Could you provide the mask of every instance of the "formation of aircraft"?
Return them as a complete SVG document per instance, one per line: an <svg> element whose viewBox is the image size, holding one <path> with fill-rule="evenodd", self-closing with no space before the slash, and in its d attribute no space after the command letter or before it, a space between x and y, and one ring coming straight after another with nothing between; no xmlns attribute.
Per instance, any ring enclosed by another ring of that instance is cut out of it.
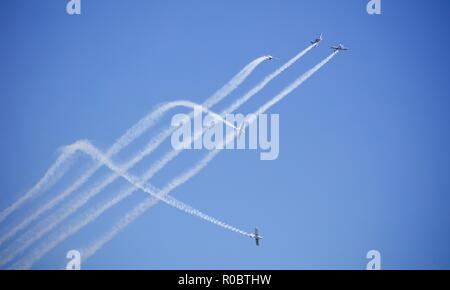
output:
<svg viewBox="0 0 450 290"><path fill-rule="evenodd" d="M331 48L335 51L345 51L350 49L348 48L347 48L341 44L340 44L336 46L332 46Z"/></svg>
<svg viewBox="0 0 450 290"><path fill-rule="evenodd" d="M263 237L259 234L258 228L255 228L255 229L254 233L252 237L255 239L256 245L256 246L260 246L260 241ZM245 127L245 122L243 122L239 128L234 127L236 126L230 125L236 130L237 136L239 139L240 137L244 131ZM345 51L350 49L341 44L340 44L336 46L331 46L331 48L335 51ZM319 45L323 39L323 33L321 33L316 39L310 42L312 44ZM268 60L273 60L274 58L273 56L269 55L266 56Z"/></svg>
<svg viewBox="0 0 450 290"><path fill-rule="evenodd" d="M336 46L334 46L330 47L336 51L345 51L350 49L348 47L347 49L344 45L340 44ZM319 37L312 41L310 43L314 45L315 44L319 45L318 44L323 40L323 33L321 33Z"/></svg>

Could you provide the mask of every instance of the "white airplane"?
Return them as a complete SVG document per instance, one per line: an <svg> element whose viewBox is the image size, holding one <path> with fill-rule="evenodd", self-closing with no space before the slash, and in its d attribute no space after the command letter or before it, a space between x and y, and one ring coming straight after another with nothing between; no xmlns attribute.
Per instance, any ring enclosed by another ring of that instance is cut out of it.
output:
<svg viewBox="0 0 450 290"><path fill-rule="evenodd" d="M247 122L245 121L240 125L242 126L237 127L233 124L223 118L219 115L216 114L212 112L209 113L217 120L215 121L213 121L205 128L209 130L215 126L216 126L216 121L224 123L225 125L230 127L234 129L236 133L237 138L239 139L244 131L247 124Z"/></svg>
<svg viewBox="0 0 450 290"><path fill-rule="evenodd" d="M323 33L321 33L320 36L313 41L311 41L311 44L316 44L318 45L323 39Z"/></svg>
<svg viewBox="0 0 450 290"><path fill-rule="evenodd" d="M246 121L244 121L241 125L236 131L237 135L238 140L239 139L244 131L245 131Z"/></svg>
<svg viewBox="0 0 450 290"><path fill-rule="evenodd" d="M278 58L276 58L271 55L268 55L266 56L267 60L271 60L275 59L278 60Z"/></svg>
<svg viewBox="0 0 450 290"><path fill-rule="evenodd" d="M228 126L236 130L237 133L240 130L235 125L228 121L220 115L216 113L210 111L209 114L216 120L214 120L209 124L210 125L205 127L208 129L210 129L216 126L216 122L221 122L227 126Z"/></svg>
<svg viewBox="0 0 450 290"><path fill-rule="evenodd" d="M258 228L255 228L255 231L253 236L255 240L257 246L261 245L260 244L260 241L263 237L259 235Z"/></svg>
<svg viewBox="0 0 450 290"><path fill-rule="evenodd" d="M339 46L332 46L331 48L335 51L345 51L350 49L348 48L347 48L341 44L337 45Z"/></svg>

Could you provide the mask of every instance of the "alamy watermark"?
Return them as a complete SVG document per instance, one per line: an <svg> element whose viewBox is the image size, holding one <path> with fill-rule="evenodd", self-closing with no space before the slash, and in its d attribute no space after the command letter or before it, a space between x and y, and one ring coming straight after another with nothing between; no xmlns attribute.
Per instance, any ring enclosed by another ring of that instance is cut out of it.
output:
<svg viewBox="0 0 450 290"><path fill-rule="evenodd" d="M194 107L194 116L191 121L191 116L184 114L177 114L172 117L171 125L176 128L172 134L171 139L172 147L176 150L185 150L190 149L199 150L203 149L212 150L218 149L219 150L242 150L246 149L253 150L261 149L260 160L274 160L278 158L279 152L279 114L250 114L246 116L239 114L228 114L223 117L212 114L207 114L204 116L201 106Z"/></svg>
<svg viewBox="0 0 450 290"><path fill-rule="evenodd" d="M369 259L369 262L367 263L366 270L381 270L381 253L377 250L371 250L367 252L366 258Z"/></svg>
<svg viewBox="0 0 450 290"><path fill-rule="evenodd" d="M71 250L67 252L66 257L69 261L66 266L66 270L81 270L81 253L77 250Z"/></svg>
<svg viewBox="0 0 450 290"><path fill-rule="evenodd" d="M368 14L373 15L380 15L381 13L381 0L370 0L367 5L366 9Z"/></svg>
<svg viewBox="0 0 450 290"><path fill-rule="evenodd" d="M81 0L69 0L66 6L66 12L70 15L80 15L81 13Z"/></svg>

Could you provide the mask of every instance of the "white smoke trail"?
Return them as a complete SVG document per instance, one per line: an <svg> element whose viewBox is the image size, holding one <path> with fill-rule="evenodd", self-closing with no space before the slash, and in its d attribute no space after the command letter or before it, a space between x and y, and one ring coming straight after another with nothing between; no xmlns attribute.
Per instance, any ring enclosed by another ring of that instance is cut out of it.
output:
<svg viewBox="0 0 450 290"><path fill-rule="evenodd" d="M297 79L276 96L259 108L253 115L253 117L264 113L273 106L279 102L283 99L302 84L307 80L326 64L340 51L335 51L330 55L322 61Z"/></svg>
<svg viewBox="0 0 450 290"><path fill-rule="evenodd" d="M316 44L309 46L305 49L299 53L290 60L275 71L266 77L258 84L247 93L227 108L221 113L222 117L223 115L231 113L236 110L260 91L275 78L291 66L313 48L317 46ZM179 155L183 150L178 150L174 149L169 151L161 158L153 164L145 174L145 177L142 179L148 180L152 178L155 174L163 168L171 161ZM195 142L199 138L204 134L204 130L195 135L192 139L187 141L185 145L189 145ZM131 191L136 189L130 188ZM184 146L179 147L184 148ZM140 157L135 158L139 159Z"/></svg>
<svg viewBox="0 0 450 290"><path fill-rule="evenodd" d="M58 204L81 186L100 168L102 164L96 164L90 168L68 188L44 205L28 216L16 226L12 227L10 231L0 237L0 245L13 236L19 231L26 227L44 213ZM168 110L175 108L178 104L174 103L165 104L149 114L128 130L124 135L119 138L107 152L106 155L109 158L116 154L146 131L149 128L154 125L157 120ZM220 101L228 95L240 85L257 67L261 63L269 59L266 55L256 59L247 65L226 84L208 99L202 107L208 108ZM48 174L34 187L15 203L0 213L2 220L4 219L16 210L43 188L63 162L66 160L63 152L63 156L59 158L51 167ZM158 145L156 141L163 140L172 133L167 130L152 144L149 144L148 149L154 148Z"/></svg>
<svg viewBox="0 0 450 290"><path fill-rule="evenodd" d="M310 45L274 72L269 75L261 82L223 112L222 115L231 112L236 109L247 101L261 90L272 80L283 72L313 48L316 45ZM119 176L115 175L110 175L104 182L90 190L87 194L82 196L80 200L70 205L69 209L64 210L62 214L58 219L51 222L50 227L45 228L45 232L47 232L76 210L99 192L106 186L114 181ZM143 180L147 181L152 177L169 162L172 160L182 152L182 150L172 150L167 153L150 168L145 174ZM164 140L170 136L173 130L169 129L162 132L161 134L148 144L146 148L135 157L133 162L138 162L144 157L149 154L147 148L156 148ZM133 187L128 190L119 194L118 202L133 193L136 189ZM194 142L197 139L202 136L203 132L202 132L194 137L190 143ZM95 216L92 220L96 218Z"/></svg>
<svg viewBox="0 0 450 290"><path fill-rule="evenodd" d="M118 141L106 155L108 158L129 143L132 138L130 138L131 132L134 132L136 137L143 132L158 120L163 114L169 110L180 106L194 109L198 112L205 112L210 114L216 119L223 122L229 126L235 127L219 115L200 105L189 101L176 101L164 104L159 107L150 114L151 118L146 118L144 123L130 130ZM20 223L11 229L6 233L0 237L0 245L13 236L20 230L24 228L39 217L42 214L56 205L86 182L88 178L94 174L103 164L97 162L93 167L89 169L74 183L67 189L58 195L49 202L27 217ZM125 166L127 170L131 168L138 162L148 155L172 132L172 127L170 130L159 136L150 142L144 151L141 151ZM51 169L51 174L54 175L57 169L70 157L77 153L77 142L72 146L67 146L60 157ZM84 198L77 203L70 206L74 208L78 205L80 206L89 200L91 196L114 181L118 177L113 175L88 193L88 197ZM74 212L66 209L59 218L52 223L47 231L57 225L59 220L64 218ZM33 235L36 240L39 235ZM120 146L116 146L117 143L123 144ZM89 193L96 192L93 194Z"/></svg>
<svg viewBox="0 0 450 290"><path fill-rule="evenodd" d="M27 192L11 205L7 208L0 212L0 223L4 220L12 213L33 197L34 197L43 189L52 185L60 179L64 174L69 167L67 166L62 170L63 166L69 161L72 156L69 152L62 152L55 162L53 163L42 178L41 178L36 185Z"/></svg>
<svg viewBox="0 0 450 290"><path fill-rule="evenodd" d="M103 164L110 168L115 174L99 185L93 188L93 190L88 192L85 198L79 199L73 203L67 208L62 209L58 214L50 216L42 222L32 228L23 235L12 245L10 247L3 250L0 256L0 266L1 266L7 263L30 246L37 240L41 238L59 224L63 220L75 212L79 208L88 201L91 196L90 192L97 192L106 186L106 182L111 183L117 176L121 176L127 179L131 183L136 186L137 185L126 178L126 172L134 165L133 161L122 168L119 168L112 163L101 151L96 148L88 141L84 140L80 140L66 147L65 151L70 152L76 152L80 151L89 155L100 164ZM194 103L186 101L180 101L178 104L196 109L199 108L215 117L215 119L229 126L235 127L221 116L213 112ZM95 217L99 216L103 211L109 208L124 198L131 194L128 190L128 194L118 196L111 200L102 212L95 214ZM72 229L78 228L77 226Z"/></svg>
<svg viewBox="0 0 450 290"><path fill-rule="evenodd" d="M226 110L221 114L228 114L233 112L246 102L253 96L263 89L266 85L283 72L295 63L301 58L309 52L309 51L317 46L317 44L312 44L302 51L295 56L271 74L265 77L263 81L256 86L245 95L237 100Z"/></svg>
<svg viewBox="0 0 450 290"><path fill-rule="evenodd" d="M118 234L127 226L158 202L158 198L150 197L139 204L122 218L118 223L113 226L111 230L95 241L89 246L82 251L83 260L85 261L94 254ZM259 108L254 115L261 114L265 112L288 95L297 88L334 57L338 52L334 52L324 60L301 76L285 89L268 102ZM208 165L221 150L216 149L207 154L206 157L197 163L195 167L191 169L182 176L176 179L171 183L172 189L158 194L158 196L170 193L170 191L179 185L185 182L198 173L203 168ZM235 134L230 134L226 139L225 144L226 144L234 140ZM254 119L248 120L248 124L254 121ZM254 235L250 233L250 237L254 237Z"/></svg>
<svg viewBox="0 0 450 290"><path fill-rule="evenodd" d="M158 202L159 198L148 198L135 207L122 218L108 231L102 236L96 240L88 247L80 251L84 261L85 261L94 254L130 224L150 208ZM188 171L184 175L177 178L166 187L166 189L159 192L158 197L168 193L175 188L188 180L200 171L219 153L219 150L213 150L193 168ZM254 237L253 233L249 233L244 236ZM27 264L28 268L31 267L32 263Z"/></svg>
<svg viewBox="0 0 450 290"><path fill-rule="evenodd" d="M46 227L37 234L33 232L28 234L33 237L33 241L39 238L45 233L52 229L86 203L108 185L118 178L118 175L112 174L105 179L104 181L92 188L86 193L82 194L81 197L67 208L62 210L61 214L55 218L51 218ZM310 45L274 72L269 75L260 83L252 89L245 95L239 99L240 101L231 105L236 109L265 87L269 82L279 75L303 56L312 49L316 45ZM171 136L171 135L175 128L169 127L164 130L147 144L144 150L140 151L125 167L127 170L133 166L154 150L166 139ZM182 150L173 150L169 152L148 170L145 175L144 179L148 180L152 177L169 162L172 160L182 152ZM203 106L207 108L213 105L222 99L224 97L218 96L213 96L205 102ZM134 187L132 187L126 192L119 193L119 197L125 198L135 191ZM191 143L200 137L204 132L195 136ZM228 111L232 111L229 107L222 115L223 115ZM222 118L216 114L216 118ZM264 60L268 59L266 56ZM31 244L29 241L27 244ZM235 126L227 124L230 126Z"/></svg>
<svg viewBox="0 0 450 290"><path fill-rule="evenodd" d="M194 175L198 173L210 160L206 159L199 163L186 174L177 179L176 183L170 183L164 189L160 190L150 185L145 185L145 181L140 180L132 175L127 174L123 168L120 168L107 159L106 156L88 142L87 141L76 144L81 150L104 164L113 171L125 179L136 187L171 206L223 228L251 238L254 234L246 232L208 215L168 195L168 193L180 184L188 180ZM42 244L40 247L22 261L14 265L13 268L24 269L31 267L35 260L39 259L66 238L76 232L90 222L92 214L86 214L83 219L72 226L66 228L64 232L51 238L50 242ZM12 260L18 253L8 253L7 257L2 257L1 262L3 265ZM104 204L104 208L110 207L109 204ZM115 200L111 200L107 203L113 203ZM101 214L97 211L94 211L94 214Z"/></svg>

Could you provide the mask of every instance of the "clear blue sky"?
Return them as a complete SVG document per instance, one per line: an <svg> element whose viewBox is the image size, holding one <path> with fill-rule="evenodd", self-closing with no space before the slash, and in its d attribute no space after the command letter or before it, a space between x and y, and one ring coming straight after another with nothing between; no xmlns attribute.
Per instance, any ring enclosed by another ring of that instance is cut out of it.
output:
<svg viewBox="0 0 450 290"><path fill-rule="evenodd" d="M79 139L88 139L105 151L116 138L159 103L180 99L202 102L253 58L270 53L281 60L263 63L240 89L214 109L220 110L302 49L322 31L325 41L244 106L240 112L249 113L273 96L298 76L330 53L328 46L341 42L352 49L340 54L306 83L270 111L280 114L280 155L277 161L260 161L258 151L224 151L199 175L172 193L176 197L210 214L246 230L259 226L264 236L262 247L255 247L254 242L161 204L155 207L130 226L82 266L86 269L109 268L167 269L222 268L245 269L365 268L367 250L376 249L382 253L382 268L450 268L450 182L449 61L450 3L446 1L382 1L382 16L369 16L365 11L366 1L329 1L323 0L259 1L94 1L82 0L82 16L68 16L65 11L65 1L2 1L0 11L0 132L0 159L1 209L8 206L35 183L58 156L58 149ZM63 243L35 264L35 269L64 267L66 251L83 247L104 232L126 212L146 197L142 191L136 194ZM16 221L57 193L88 164L87 158L79 158L67 179L0 226L2 234ZM156 176L152 183L159 186L200 158L200 152L187 152ZM85 208L95 205L126 185L117 181ZM123 162L157 130L153 130L116 159ZM147 159L134 170L139 174L156 156ZM105 170L99 173L93 183L105 174ZM158 154L170 149L169 143Z"/></svg>

